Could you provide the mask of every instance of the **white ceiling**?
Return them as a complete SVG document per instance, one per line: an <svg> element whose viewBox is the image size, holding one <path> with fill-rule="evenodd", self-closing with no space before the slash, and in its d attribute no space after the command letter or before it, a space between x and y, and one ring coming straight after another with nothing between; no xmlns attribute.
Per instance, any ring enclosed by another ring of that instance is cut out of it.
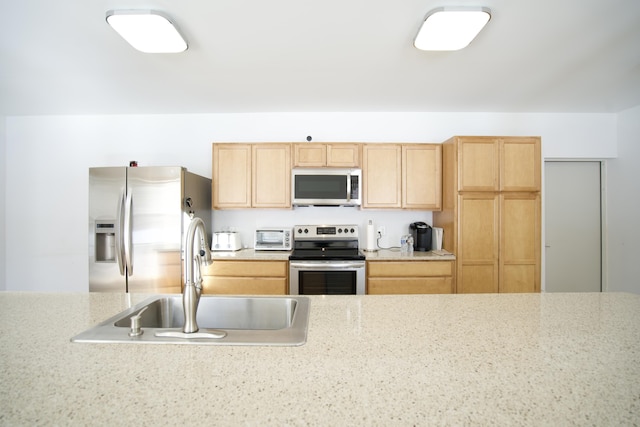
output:
<svg viewBox="0 0 640 427"><path fill-rule="evenodd" d="M61 114L119 114L325 111L522 112L617 112L640 104L640 0L181 0L0 0L0 115ZM470 47L456 52L424 52L413 48L413 39L426 13L437 6L483 5L492 9L492 19ZM188 40L189 50L180 54L143 54L130 47L104 22L107 9L159 9L172 17Z"/></svg>

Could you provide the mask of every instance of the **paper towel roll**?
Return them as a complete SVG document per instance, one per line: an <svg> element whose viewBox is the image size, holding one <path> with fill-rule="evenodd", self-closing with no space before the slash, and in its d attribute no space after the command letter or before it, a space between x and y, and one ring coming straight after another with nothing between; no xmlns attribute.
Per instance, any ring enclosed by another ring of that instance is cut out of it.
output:
<svg viewBox="0 0 640 427"><path fill-rule="evenodd" d="M366 246L365 250L368 251L376 251L376 246L375 229L374 225L373 220L369 219L367 223L367 230L366 237L367 235L366 242Z"/></svg>
<svg viewBox="0 0 640 427"><path fill-rule="evenodd" d="M436 227L432 227L432 247L431 245L432 250L442 250L443 228Z"/></svg>

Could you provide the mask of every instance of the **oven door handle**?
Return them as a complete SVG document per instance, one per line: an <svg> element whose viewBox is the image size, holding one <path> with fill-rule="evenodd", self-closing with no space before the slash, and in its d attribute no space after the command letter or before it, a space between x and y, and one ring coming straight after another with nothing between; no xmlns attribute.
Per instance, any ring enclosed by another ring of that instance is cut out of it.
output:
<svg viewBox="0 0 640 427"><path fill-rule="evenodd" d="M311 263L299 262L291 262L290 265L291 268L302 269L330 270L337 270L364 268L366 263L362 262L355 262L342 261L338 262L321 262L317 263L309 262Z"/></svg>

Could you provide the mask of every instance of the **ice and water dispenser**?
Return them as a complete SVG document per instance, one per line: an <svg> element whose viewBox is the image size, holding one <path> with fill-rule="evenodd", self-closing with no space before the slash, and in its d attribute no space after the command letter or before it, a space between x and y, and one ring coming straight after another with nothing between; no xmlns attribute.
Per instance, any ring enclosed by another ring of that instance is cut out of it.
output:
<svg viewBox="0 0 640 427"><path fill-rule="evenodd" d="M116 239L115 233L116 229L114 220L96 220L95 227L95 256L96 262L116 262L116 249L115 245Z"/></svg>

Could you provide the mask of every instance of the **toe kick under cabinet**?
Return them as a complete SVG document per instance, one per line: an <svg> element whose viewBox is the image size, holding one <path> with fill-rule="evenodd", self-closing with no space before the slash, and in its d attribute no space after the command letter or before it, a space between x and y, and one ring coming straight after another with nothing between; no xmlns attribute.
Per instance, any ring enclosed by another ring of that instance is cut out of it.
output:
<svg viewBox="0 0 640 427"><path fill-rule="evenodd" d="M217 260L202 270L203 280L203 293L208 294L264 295L284 295L288 293L288 261L275 261Z"/></svg>
<svg viewBox="0 0 640 427"><path fill-rule="evenodd" d="M454 261L367 261L367 294L449 294L454 292L453 285Z"/></svg>

